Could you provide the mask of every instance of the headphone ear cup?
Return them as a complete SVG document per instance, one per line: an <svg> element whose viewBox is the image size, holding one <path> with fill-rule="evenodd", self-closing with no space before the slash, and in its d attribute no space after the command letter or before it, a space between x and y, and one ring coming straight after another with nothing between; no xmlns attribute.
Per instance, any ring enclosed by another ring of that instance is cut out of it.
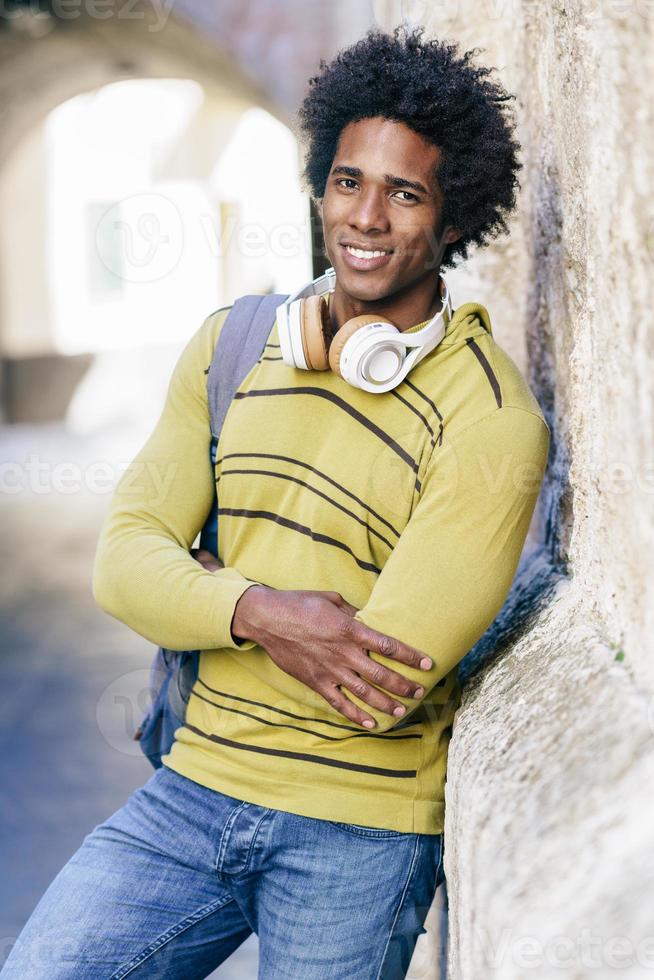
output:
<svg viewBox="0 0 654 980"><path fill-rule="evenodd" d="M329 348L329 366L334 373L341 376L340 365L340 359L343 348L347 340L357 332L357 330L369 323L379 322L379 317L369 314L362 314L352 318L345 323L335 334Z"/></svg>
<svg viewBox="0 0 654 980"><path fill-rule="evenodd" d="M300 318L301 337L305 360L309 368L313 370L327 370L329 366L328 359L328 350L332 334L332 324L328 305L323 295L313 295L301 300Z"/></svg>

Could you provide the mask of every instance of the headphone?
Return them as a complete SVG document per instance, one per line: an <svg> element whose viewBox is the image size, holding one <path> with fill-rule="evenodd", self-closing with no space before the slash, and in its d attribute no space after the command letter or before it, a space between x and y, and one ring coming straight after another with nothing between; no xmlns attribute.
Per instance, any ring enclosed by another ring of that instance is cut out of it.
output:
<svg viewBox="0 0 654 980"><path fill-rule="evenodd" d="M443 308L421 329L412 333L403 332L389 321L372 314L361 314L350 319L334 333L326 295L334 290L336 282L335 269L330 268L284 301L276 310L280 348L285 365L306 370L331 370L353 386L372 393L384 393L399 385L414 366L442 341L452 314L452 309L449 289L443 277L439 274L439 290Z"/></svg>

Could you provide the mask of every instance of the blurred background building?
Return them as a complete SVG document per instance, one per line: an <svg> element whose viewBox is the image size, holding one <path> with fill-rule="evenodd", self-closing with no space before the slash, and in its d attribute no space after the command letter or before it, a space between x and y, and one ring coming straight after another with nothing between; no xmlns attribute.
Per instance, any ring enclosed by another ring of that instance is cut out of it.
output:
<svg viewBox="0 0 654 980"><path fill-rule="evenodd" d="M424 24L428 34L476 48L514 93L525 166L519 208L508 236L448 274L456 305L473 298L488 306L497 339L525 372L554 433L548 475L514 588L497 622L463 664L464 701L457 715L448 768L446 847L449 911L448 965L444 961L444 889L440 889L408 976L483 978L650 976L654 963L651 787L654 776L654 575L653 323L649 289L654 230L652 103L647 89L654 65L654 3L642 0L248 0L3 0L0 11L0 515L2 651L0 729L1 849L0 963L44 888L87 833L148 778L151 770L130 736L146 704L151 645L98 610L91 597L91 569L97 535L113 486L159 417L172 367L187 340L210 312L247 292L290 292L324 267L319 224L300 183L301 153L294 132L294 113L318 65L375 25ZM254 936L221 968L216 977L257 977Z"/></svg>

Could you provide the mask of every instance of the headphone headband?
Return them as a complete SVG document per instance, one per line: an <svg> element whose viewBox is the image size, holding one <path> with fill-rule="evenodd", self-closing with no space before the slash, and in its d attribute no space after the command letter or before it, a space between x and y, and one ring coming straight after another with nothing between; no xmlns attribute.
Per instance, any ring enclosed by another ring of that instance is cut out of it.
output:
<svg viewBox="0 0 654 980"><path fill-rule="evenodd" d="M403 380L412 368L437 346L443 338L452 315L452 308L449 288L443 276L438 274L441 309L421 328L412 332L402 331L381 315L377 323L371 319L352 334L347 336L338 356L339 362L338 372L348 383L374 393L389 391ZM282 357L286 364L307 369L308 365L301 309L305 300L314 296L322 296L334 290L336 285L336 274L333 267L328 267L325 272L298 290L277 307L276 313Z"/></svg>

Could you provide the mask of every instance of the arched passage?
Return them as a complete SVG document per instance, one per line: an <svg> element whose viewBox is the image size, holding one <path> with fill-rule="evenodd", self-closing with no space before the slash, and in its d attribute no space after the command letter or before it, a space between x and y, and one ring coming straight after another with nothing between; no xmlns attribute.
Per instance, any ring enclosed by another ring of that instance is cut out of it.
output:
<svg viewBox="0 0 654 980"><path fill-rule="evenodd" d="M241 239L243 187L235 198L221 180L219 160L237 131L243 153L243 120L256 108L261 111L260 124L267 133L261 165L286 153L287 173L296 173L297 153L292 135L283 136L281 114L238 68L193 31L172 22L156 37L116 18L101 27L88 20L39 39L40 74L34 76L34 49L28 40L2 34L0 42L11 50L0 71L0 90L18 82L21 98L6 101L12 107L0 137L0 200L7 218L0 239L0 353L4 360L3 395L5 419L40 421L62 417L75 386L87 368L92 350L137 344L141 322L157 318L157 304L146 292L138 266L113 261L117 243L106 230L133 222L142 230L151 218L162 227L156 196L144 201L142 184L114 180L105 194L90 195L78 234L95 235L93 268L82 270L67 236L74 233L75 221L61 221L61 179L57 210L47 192L55 170L66 175L69 195L80 195L89 175L97 180L121 139L137 143L146 124L113 120L113 143L101 116L113 91L114 105L121 106L115 92L140 80L140 92L168 84L169 110L174 111L173 89L185 86L201 93L201 103L186 111L181 133L158 149L153 171L168 200L158 199L173 217L171 235L176 244L183 237L182 218L193 216L193 236L204 239L204 260L204 289L174 281L169 270L148 269L161 280L158 342L174 342L187 335L203 315L245 291L263 291L275 285L255 256L246 256ZM52 148L53 116L60 118L67 108L70 143L66 167L55 166ZM143 317L119 313L120 288L142 304ZM111 301L100 316L98 303L84 308L79 292L81 286ZM95 126L101 153L82 159L88 148L82 136ZM181 257L192 263L192 243L186 232ZM174 296L189 298L174 320ZM248 167L256 171L256 153L250 153ZM221 221L230 234L227 243L222 236ZM170 119L161 118L162 137ZM123 112L134 109L123 97ZM153 340L143 331L143 344ZM232 172L246 169L232 163Z"/></svg>

